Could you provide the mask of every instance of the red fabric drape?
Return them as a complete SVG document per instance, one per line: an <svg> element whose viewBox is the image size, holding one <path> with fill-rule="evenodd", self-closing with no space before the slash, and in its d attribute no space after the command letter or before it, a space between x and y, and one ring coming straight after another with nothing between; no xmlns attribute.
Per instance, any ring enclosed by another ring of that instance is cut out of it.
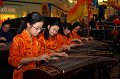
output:
<svg viewBox="0 0 120 79"><path fill-rule="evenodd" d="M0 6L3 6L3 2L4 1L0 0Z"/></svg>
<svg viewBox="0 0 120 79"><path fill-rule="evenodd" d="M67 21L71 23L72 21L79 17L80 18L81 17L83 12L84 12L85 0L78 0L74 7L68 12L67 17Z"/></svg>

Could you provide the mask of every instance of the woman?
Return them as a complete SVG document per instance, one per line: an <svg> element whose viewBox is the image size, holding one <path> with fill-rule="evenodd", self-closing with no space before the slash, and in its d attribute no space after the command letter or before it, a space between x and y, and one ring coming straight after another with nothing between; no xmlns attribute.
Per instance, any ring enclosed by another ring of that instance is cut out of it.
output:
<svg viewBox="0 0 120 79"><path fill-rule="evenodd" d="M59 29L59 34L57 36L57 41L59 41L59 46L66 45L67 45L71 44L69 32L70 34L72 26L70 23L64 23L66 24L61 24L60 31Z"/></svg>
<svg viewBox="0 0 120 79"><path fill-rule="evenodd" d="M67 24L63 24L62 23L61 28L58 35L57 36L57 41L59 42L58 46L60 46L58 47L62 49L59 51L70 50L70 47L73 47L81 44L77 44L74 42L72 42L72 40L70 36L71 28L72 30L72 25L69 23L65 23Z"/></svg>
<svg viewBox="0 0 120 79"><path fill-rule="evenodd" d="M72 27L72 30L70 35L73 42L74 41L79 41L77 42L81 43L81 37L78 33L79 29L80 31L81 25L79 22L75 22Z"/></svg>
<svg viewBox="0 0 120 79"><path fill-rule="evenodd" d="M78 22L75 22L72 27L71 38L72 39L74 39L71 41L79 41L77 42L82 43L83 40L88 41L89 40L93 40L93 38L91 37L87 37L89 38L82 37L79 35L79 31L80 31L82 25Z"/></svg>
<svg viewBox="0 0 120 79"><path fill-rule="evenodd" d="M51 51L47 53L50 55L51 56L67 56L67 54L63 52L60 52L58 46L58 41L56 40L56 36L58 32L60 27L59 26L59 22L55 21L51 21L47 27L46 27L45 31L44 31L40 34L38 38L39 38L39 42L46 47L45 48L45 49Z"/></svg>
<svg viewBox="0 0 120 79"><path fill-rule="evenodd" d="M23 79L23 75L22 77L23 72L30 69L35 68L35 66L36 64L34 63L42 60L44 60L48 61L46 60L50 57L49 56L44 54L45 55L41 55L41 52L44 52L38 49L40 49L39 46L41 45L39 45L37 37L36 37L42 29L43 25L43 19L40 14L36 12L31 12L33 13L29 13L26 18L24 24L20 24L23 26L19 27L22 29L18 31L20 32L14 37L14 38L12 43L10 47L10 52L8 61L10 65L13 65L11 66L15 67L14 73L13 75L13 79Z"/></svg>

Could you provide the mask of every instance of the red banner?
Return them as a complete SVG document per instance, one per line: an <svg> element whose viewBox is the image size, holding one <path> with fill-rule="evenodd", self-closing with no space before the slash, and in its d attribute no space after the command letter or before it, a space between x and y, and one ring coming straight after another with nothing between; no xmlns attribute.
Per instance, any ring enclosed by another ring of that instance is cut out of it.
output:
<svg viewBox="0 0 120 79"><path fill-rule="evenodd" d="M71 23L72 22L79 17L80 19L83 14L85 4L85 0L77 0L77 2L75 6L68 12L67 17L67 22Z"/></svg>
<svg viewBox="0 0 120 79"><path fill-rule="evenodd" d="M0 0L0 6L3 6L3 2L4 1Z"/></svg>

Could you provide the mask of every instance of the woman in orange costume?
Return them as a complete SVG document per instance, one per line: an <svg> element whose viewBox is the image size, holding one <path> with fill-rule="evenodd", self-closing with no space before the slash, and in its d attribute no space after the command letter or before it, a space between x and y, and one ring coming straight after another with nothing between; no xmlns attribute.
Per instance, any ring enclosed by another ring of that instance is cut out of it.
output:
<svg viewBox="0 0 120 79"><path fill-rule="evenodd" d="M69 23L64 23L66 24L61 24L59 32L57 35L57 41L59 41L59 46L62 47L62 45L70 45L71 43L70 35L69 34L71 31L72 25Z"/></svg>
<svg viewBox="0 0 120 79"><path fill-rule="evenodd" d="M79 34L78 33L79 29L80 31L81 25L79 22L75 22L72 27L72 30L70 35L72 40L73 41L77 41L81 43L81 39L80 41L81 38Z"/></svg>
<svg viewBox="0 0 120 79"><path fill-rule="evenodd" d="M21 32L17 34L14 38L12 43L10 47L9 59L8 60L9 64L13 66L15 68L13 76L13 79L23 79L23 75L22 77L23 72L30 69L35 68L36 64L34 63L42 60L48 60L46 59L50 57L49 56L44 54L45 55L41 55L41 49L40 51L38 40L36 36L37 36L42 29L43 25L43 19L39 13L37 12L31 12L33 13L29 13L26 18L23 24L20 25L23 25L19 28L22 28L18 31Z"/></svg>
<svg viewBox="0 0 120 79"><path fill-rule="evenodd" d="M77 42L82 43L83 40L87 41L90 40L94 40L92 39L94 38L90 37L85 38L87 37L81 37L78 33L81 28L82 25L78 22L75 22L72 27L71 37L72 41L79 41Z"/></svg>
<svg viewBox="0 0 120 79"><path fill-rule="evenodd" d="M62 24L60 28L59 33L57 36L57 41L59 42L58 45L59 47L57 48L61 48L64 49L60 51L69 50L70 50L70 48L78 45L82 45L81 44L77 44L74 42L72 42L72 40L70 36L71 28L72 30L72 25L69 23L64 23L66 24Z"/></svg>
<svg viewBox="0 0 120 79"><path fill-rule="evenodd" d="M45 31L42 32L44 33L42 33L38 36L39 40L39 42L45 46L45 50L49 50L50 52L47 53L51 56L67 56L67 54L63 52L60 52L58 48L58 41L56 40L56 36L58 32L59 28L59 22L55 21L51 21L47 27L46 27ZM58 54L58 52L59 52L59 53Z"/></svg>

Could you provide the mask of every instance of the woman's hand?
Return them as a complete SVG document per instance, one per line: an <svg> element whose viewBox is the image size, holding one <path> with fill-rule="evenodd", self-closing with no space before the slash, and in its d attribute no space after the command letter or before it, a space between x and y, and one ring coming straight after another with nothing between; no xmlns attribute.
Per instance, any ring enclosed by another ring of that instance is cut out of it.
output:
<svg viewBox="0 0 120 79"><path fill-rule="evenodd" d="M81 39L74 39L70 41L74 42L79 43L79 44L83 42L82 41Z"/></svg>
<svg viewBox="0 0 120 79"><path fill-rule="evenodd" d="M70 50L69 46L67 45L63 45L62 48L64 50Z"/></svg>
<svg viewBox="0 0 120 79"><path fill-rule="evenodd" d="M94 38L92 37L88 37L89 40L94 40Z"/></svg>
<svg viewBox="0 0 120 79"><path fill-rule="evenodd" d="M64 52L60 53L57 53L58 56L67 57L69 57L67 56L69 55Z"/></svg>
<svg viewBox="0 0 120 79"><path fill-rule="evenodd" d="M82 43L78 44L72 44L69 46L70 48L73 47L80 46L84 44L85 43Z"/></svg>
<svg viewBox="0 0 120 79"><path fill-rule="evenodd" d="M42 55L35 58L35 61L39 61L43 60L48 62L48 59L51 57L49 55L45 54Z"/></svg>
<svg viewBox="0 0 120 79"><path fill-rule="evenodd" d="M0 37L0 40L6 41L6 38L4 37Z"/></svg>
<svg viewBox="0 0 120 79"><path fill-rule="evenodd" d="M0 43L0 47L1 45L2 47L7 45L4 43Z"/></svg>
<svg viewBox="0 0 120 79"><path fill-rule="evenodd" d="M84 37L81 37L81 40L84 41L88 41L88 38Z"/></svg>
<svg viewBox="0 0 120 79"><path fill-rule="evenodd" d="M76 44L71 44L70 47L74 47L78 45Z"/></svg>

